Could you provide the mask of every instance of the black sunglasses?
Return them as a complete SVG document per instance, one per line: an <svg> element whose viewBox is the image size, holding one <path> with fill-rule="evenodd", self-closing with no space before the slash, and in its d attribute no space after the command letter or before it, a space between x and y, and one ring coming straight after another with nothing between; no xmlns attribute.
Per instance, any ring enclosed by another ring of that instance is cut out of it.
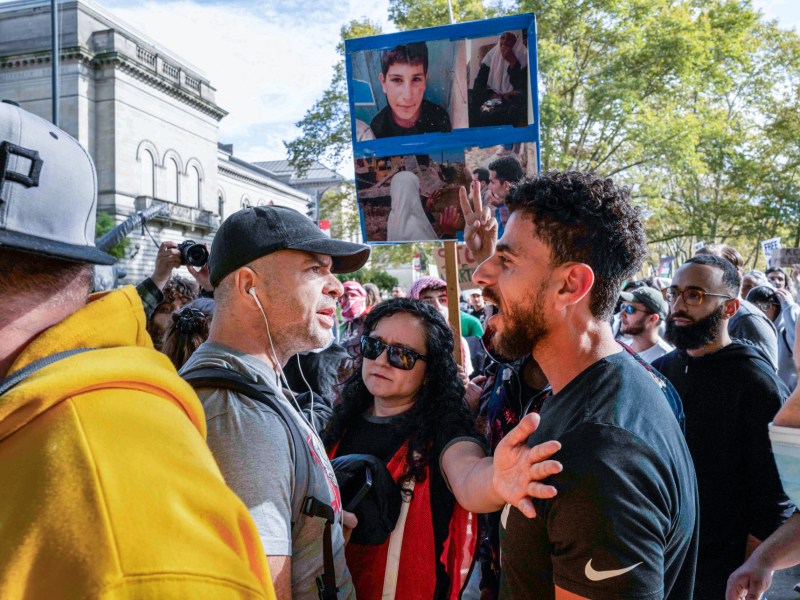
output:
<svg viewBox="0 0 800 600"><path fill-rule="evenodd" d="M402 370L412 370L418 359L427 360L427 357L407 348L399 347L387 344L376 338L365 336L361 336L361 355L365 358L371 360L375 360L386 350L389 365Z"/></svg>

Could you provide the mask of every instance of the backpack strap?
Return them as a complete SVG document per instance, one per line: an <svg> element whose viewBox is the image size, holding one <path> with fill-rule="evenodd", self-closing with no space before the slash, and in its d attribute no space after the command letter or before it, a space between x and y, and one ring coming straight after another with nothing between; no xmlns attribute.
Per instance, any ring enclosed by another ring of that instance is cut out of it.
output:
<svg viewBox="0 0 800 600"><path fill-rule="evenodd" d="M274 395L274 391L270 387L251 380L237 372L232 370L218 367L209 367L192 370L182 375L183 379L192 386L195 390L204 388L227 389L247 397L266 406L282 420L289 432L294 449L295 461L304 460L308 470L307 485L298 513L293 512L291 521L293 526L303 512L311 485L312 479L316 479L316 472L308 456L306 444L301 432L292 419L286 412L286 408L281 405Z"/></svg>
<svg viewBox="0 0 800 600"><path fill-rule="evenodd" d="M323 554L324 570L322 576L316 578L320 600L337 600L336 576L333 557L331 525L335 522L335 512L331 506L309 495L312 479L316 480L318 476L315 466L309 458L306 443L299 429L291 417L286 414L286 410L274 397L274 391L267 386L253 381L230 369L210 367L190 371L181 376L195 389L206 388L221 388L231 390L248 397L267 406L284 421L292 439L296 457L302 454L307 466L307 484L300 511L303 516L324 518L326 522L323 540ZM293 509L292 526L299 520L300 515L295 515Z"/></svg>
<svg viewBox="0 0 800 600"><path fill-rule="evenodd" d="M76 348L47 356L32 362L8 377L0 380L0 397L14 387L36 372L52 364L68 357L96 349L97 348Z"/></svg>
<svg viewBox="0 0 800 600"><path fill-rule="evenodd" d="M786 346L788 353L790 357L793 357L793 350L788 343L788 341L786 335L786 331L785 327L784 327L781 332L781 336L785 346Z"/></svg>

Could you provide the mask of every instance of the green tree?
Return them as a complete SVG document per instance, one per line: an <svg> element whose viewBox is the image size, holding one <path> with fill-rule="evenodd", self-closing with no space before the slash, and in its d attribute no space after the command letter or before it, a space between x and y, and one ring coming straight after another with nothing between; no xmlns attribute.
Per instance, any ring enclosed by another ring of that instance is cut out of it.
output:
<svg viewBox="0 0 800 600"><path fill-rule="evenodd" d="M764 22L745 2L711 2L697 17L701 26L709 32L711 60L690 92L682 94L682 108L687 117L687 136L693 143L684 153L665 156L663 176L653 189L657 192L650 203L653 213L648 222L651 241L657 246L667 242L684 257L690 253L690 243L698 240L727 242L739 249L749 264L766 267L760 252L760 240L776 236L797 240L800 221L798 210L798 143L797 92L800 81L800 39L795 33L781 30L773 23Z"/></svg>
<svg viewBox="0 0 800 600"><path fill-rule="evenodd" d="M410 30L449 24L450 18L447 0L391 0L389 8L389 19L401 30ZM506 12L501 3L497 2L489 7L479 0L451 0L452 10L455 24L499 16Z"/></svg>
<svg viewBox="0 0 800 600"><path fill-rule="evenodd" d="M383 270L362 268L355 272L346 274L340 274L336 276L341 282L350 281L356 281L360 283L374 283L381 291L390 292L394 286L399 284L398 279Z"/></svg>
<svg viewBox="0 0 800 600"><path fill-rule="evenodd" d="M352 239L360 230L360 223L354 184L350 182L345 182L336 188L332 188L326 191L320 199L320 219L328 219L331 224L331 237L338 239Z"/></svg>
<svg viewBox="0 0 800 600"><path fill-rule="evenodd" d="M97 215L95 229L95 238L97 239L104 235L113 229L116 225L114 218L109 214L105 212L98 212ZM126 250L130 244L130 240L126 237L110 249L108 253L118 259L123 258Z"/></svg>
<svg viewBox="0 0 800 600"><path fill-rule="evenodd" d="M643 208L655 263L659 253L687 257L694 242L726 241L737 246L753 265L759 261L759 240L778 235L800 247L800 39L795 31L783 31L752 8L750 0L517 0L513 12L535 12L537 20L540 101L541 161L544 169L581 170L610 176L631 187L636 202ZM327 95L299 122L304 134L289 145L290 159L298 163L349 152L350 128L342 62L338 64ZM391 0L389 17L400 30L448 23L446 0ZM502 14L501 6L466 0L453 4L457 22ZM406 263L414 254L416 245L375 248L373 260L381 264ZM366 20L343 28L343 38L378 33Z"/></svg>

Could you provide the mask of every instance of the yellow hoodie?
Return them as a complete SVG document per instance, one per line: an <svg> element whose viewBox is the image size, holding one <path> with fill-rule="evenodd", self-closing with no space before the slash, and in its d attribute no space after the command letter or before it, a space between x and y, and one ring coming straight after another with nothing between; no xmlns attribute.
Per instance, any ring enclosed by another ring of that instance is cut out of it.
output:
<svg viewBox="0 0 800 600"><path fill-rule="evenodd" d="M191 388L179 377L167 358L153 350L140 300L133 287L109 293L93 296L89 305L43 333L26 348L11 367L8 376L37 359L72 348L99 348L61 360L35 373L0 398L0 598L86 599L275 598L259 536L243 503L227 487L205 443L205 421L201 405Z"/></svg>

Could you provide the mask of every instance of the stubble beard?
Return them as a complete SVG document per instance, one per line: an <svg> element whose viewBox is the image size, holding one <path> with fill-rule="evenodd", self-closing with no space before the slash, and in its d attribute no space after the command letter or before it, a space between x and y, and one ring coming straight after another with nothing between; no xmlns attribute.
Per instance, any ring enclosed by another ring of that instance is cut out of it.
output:
<svg viewBox="0 0 800 600"><path fill-rule="evenodd" d="M524 306L518 306L511 307L503 314L504 328L502 333L495 333L494 342L496 349L501 355L510 359L517 359L530 354L538 344L549 332L544 314L543 302L546 284L543 283L537 292L527 297Z"/></svg>
<svg viewBox="0 0 800 600"><path fill-rule="evenodd" d="M623 335L630 337L635 337L642 334L645 329L644 325L640 324L638 325L633 325L629 327L621 327L619 332Z"/></svg>

